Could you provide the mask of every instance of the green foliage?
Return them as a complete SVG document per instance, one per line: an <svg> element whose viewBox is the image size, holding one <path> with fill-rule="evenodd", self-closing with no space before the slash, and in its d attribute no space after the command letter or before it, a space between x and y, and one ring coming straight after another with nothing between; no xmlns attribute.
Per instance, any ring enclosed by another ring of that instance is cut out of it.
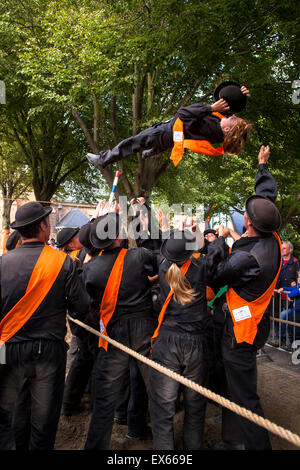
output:
<svg viewBox="0 0 300 470"><path fill-rule="evenodd" d="M238 157L210 157L187 154L177 168L167 164L168 154L143 162L135 155L123 162L119 188L130 197L134 194L152 195L170 202L204 203L209 210L213 207L223 210L231 206L241 209L247 196L253 192L253 180L257 166L256 156L261 144L270 144L271 150L270 168L278 183L279 189L278 205L283 217L283 226L289 223L295 225L299 212L299 105L292 104L292 81L298 80L299 62L297 7L294 1L258 0L251 2L244 0L215 0L211 2L188 0L126 0L120 1L88 0L25 0L21 3L17 0L3 0L0 9L0 76L7 84L9 108L19 112L23 105L22 97L26 97L27 108L26 121L37 119L52 105L57 117L60 112L67 118L61 121L56 132L60 133L64 121L70 130L69 140L75 142L75 149L71 148L61 167L63 177L56 182L64 184L59 191L64 194L69 191L80 200L93 201L98 191L94 187L110 184L117 164L99 176L85 164L80 164L80 172L71 170L86 152L112 147L121 140L156 122L171 118L179 107L200 100L211 102L211 92L217 84L226 79L236 79L249 87L252 97L242 115L253 123L252 139ZM42 151L39 158L46 160L47 152ZM52 156L45 167L51 166ZM15 103L14 96L22 98Z"/></svg>

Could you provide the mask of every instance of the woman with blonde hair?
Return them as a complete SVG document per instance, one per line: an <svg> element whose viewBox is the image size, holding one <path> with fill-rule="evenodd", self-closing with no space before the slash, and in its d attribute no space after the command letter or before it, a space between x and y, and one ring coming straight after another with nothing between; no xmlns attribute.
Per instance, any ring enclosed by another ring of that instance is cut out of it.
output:
<svg viewBox="0 0 300 470"><path fill-rule="evenodd" d="M159 316L158 326L152 338L152 359L157 362L205 387L208 381L208 352L206 338L206 328L209 318L206 303L206 286L205 261L201 257L197 259L192 256L194 238L192 232L175 230L170 235L170 239L164 241L161 247L161 253L162 257L159 268L159 279L163 306ZM150 408L152 428L154 443L154 449L169 450L174 450L173 421L180 384L169 377L151 368L150 375ZM183 395L185 412L183 434L184 448L190 450L201 450L203 434L206 404L206 399L201 395L187 387L183 387Z"/></svg>

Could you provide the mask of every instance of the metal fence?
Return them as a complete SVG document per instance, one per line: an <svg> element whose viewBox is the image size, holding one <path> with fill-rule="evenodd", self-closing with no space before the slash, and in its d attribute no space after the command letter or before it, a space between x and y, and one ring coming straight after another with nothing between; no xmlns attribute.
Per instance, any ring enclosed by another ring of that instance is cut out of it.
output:
<svg viewBox="0 0 300 470"><path fill-rule="evenodd" d="M279 293L278 290L274 290L271 302L271 330L267 344L271 345L283 350L292 351L296 348L296 340L300 340L300 314L297 315L295 303L296 303L295 297L292 302L288 297L289 291L284 291Z"/></svg>

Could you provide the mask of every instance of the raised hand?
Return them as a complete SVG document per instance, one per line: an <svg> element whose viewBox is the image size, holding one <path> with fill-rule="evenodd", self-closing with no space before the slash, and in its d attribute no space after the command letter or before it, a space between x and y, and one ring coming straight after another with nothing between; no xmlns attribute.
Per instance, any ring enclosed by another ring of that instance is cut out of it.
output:
<svg viewBox="0 0 300 470"><path fill-rule="evenodd" d="M246 94L248 98L251 96L249 91L245 86L241 86L241 90L243 94Z"/></svg>
<svg viewBox="0 0 300 470"><path fill-rule="evenodd" d="M262 145L259 152L258 156L258 160L259 164L265 164L268 160L270 156L270 149L269 145L265 146Z"/></svg>
<svg viewBox="0 0 300 470"><path fill-rule="evenodd" d="M230 108L227 102L227 101L222 98L211 105L212 112L220 112L229 110Z"/></svg>

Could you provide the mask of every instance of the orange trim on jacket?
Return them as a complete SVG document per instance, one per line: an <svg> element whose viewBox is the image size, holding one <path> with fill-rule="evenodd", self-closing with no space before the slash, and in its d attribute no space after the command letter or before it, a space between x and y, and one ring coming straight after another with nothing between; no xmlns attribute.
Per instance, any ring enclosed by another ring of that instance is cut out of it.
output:
<svg viewBox="0 0 300 470"><path fill-rule="evenodd" d="M213 290L208 286L206 286L206 294L207 302L209 302L215 298L215 294ZM195 257L197 259L201 257L201 256L205 256L204 254L200 253L193 253L193 257Z"/></svg>
<svg viewBox="0 0 300 470"><path fill-rule="evenodd" d="M74 261L76 260L74 259L78 256L77 255L80 251L80 249L76 250L71 251L68 255L72 258L71 259Z"/></svg>
<svg viewBox="0 0 300 470"><path fill-rule="evenodd" d="M161 325L163 321L165 314L165 312L172 298L174 293L174 289L171 289L163 305L158 318L158 325L151 339L151 348L154 340L155 340L159 333ZM191 263L191 259L189 259L181 266L181 270L183 275L185 276L189 268Z"/></svg>
<svg viewBox="0 0 300 470"><path fill-rule="evenodd" d="M224 151L223 146L216 148L207 140L200 140L184 139L184 127L183 123L180 118L177 118L173 126L173 138L174 144L170 158L173 162L175 167L180 162L183 156L185 149L188 149L194 152L199 154L210 155L223 155ZM215 112L211 114L218 116L221 119L225 117L219 113Z"/></svg>
<svg viewBox="0 0 300 470"><path fill-rule="evenodd" d="M49 246L45 245L32 272L25 294L5 316L0 323L0 346L7 341L19 331L35 312L47 295L54 283L57 277L60 272L67 255L63 252L54 250Z"/></svg>
<svg viewBox="0 0 300 470"><path fill-rule="evenodd" d="M257 326L260 322L270 302L281 268L281 263L280 261L277 274L267 290L258 298L252 301L248 302L239 296L232 287L229 287L226 294L227 303L234 326L234 332L237 343L245 342L249 344L253 344L257 331ZM280 249L280 255L282 259L281 240L275 231L273 234L276 238Z"/></svg>
<svg viewBox="0 0 300 470"><path fill-rule="evenodd" d="M123 248L118 255L113 266L104 291L101 303L100 310L100 332L107 336L106 328L115 310L121 281L123 272L125 256L128 250ZM98 345L100 349L102 346L107 352L108 342L100 337ZM99 254L101 257L102 251Z"/></svg>

